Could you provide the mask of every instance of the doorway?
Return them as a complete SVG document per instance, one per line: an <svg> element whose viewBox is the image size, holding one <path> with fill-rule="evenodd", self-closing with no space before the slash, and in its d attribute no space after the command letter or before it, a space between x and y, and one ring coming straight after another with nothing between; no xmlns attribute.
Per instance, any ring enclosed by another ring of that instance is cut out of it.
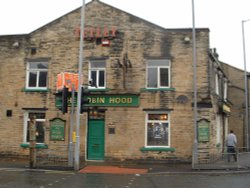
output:
<svg viewBox="0 0 250 188"><path fill-rule="evenodd" d="M105 127L104 112L98 112L94 111L96 112L90 112L89 115L88 125L87 144L87 160L104 160L105 146L105 137L104 139L105 131Z"/></svg>

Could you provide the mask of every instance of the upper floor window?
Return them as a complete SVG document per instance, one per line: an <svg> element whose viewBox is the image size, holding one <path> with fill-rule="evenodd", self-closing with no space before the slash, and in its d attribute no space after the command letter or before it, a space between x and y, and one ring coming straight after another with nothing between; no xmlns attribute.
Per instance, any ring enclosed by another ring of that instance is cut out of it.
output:
<svg viewBox="0 0 250 188"><path fill-rule="evenodd" d="M169 88L170 86L170 61L165 59L163 60L148 60L147 63L147 88Z"/></svg>
<svg viewBox="0 0 250 188"><path fill-rule="evenodd" d="M93 60L95 61L90 61L89 75L89 79L92 83L92 86L90 87L97 88L105 88L106 86L106 64L105 60Z"/></svg>
<svg viewBox="0 0 250 188"><path fill-rule="evenodd" d="M26 79L27 77L26 84L26 88L29 89L47 89L47 85L48 67L48 62L28 62L27 64L27 68Z"/></svg>

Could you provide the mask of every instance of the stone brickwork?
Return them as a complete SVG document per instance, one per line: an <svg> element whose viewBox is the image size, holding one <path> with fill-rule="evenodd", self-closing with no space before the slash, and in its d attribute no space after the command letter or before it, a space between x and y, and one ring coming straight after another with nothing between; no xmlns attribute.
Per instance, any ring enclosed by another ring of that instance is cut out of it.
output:
<svg viewBox="0 0 250 188"><path fill-rule="evenodd" d="M223 65L223 69L225 73L229 78L230 80L230 84L228 90L229 99L232 104L231 114L232 114L229 118L229 130L234 130L238 140L238 147L241 148L245 146L245 118L245 100L244 71L224 63Z"/></svg>
<svg viewBox="0 0 250 188"><path fill-rule="evenodd" d="M86 18L85 27L100 28L108 27L117 29L116 37L112 38L110 46L104 46L93 40L85 40L84 45L84 64L83 68L84 84L88 83L88 60L96 58L106 58L106 81L108 90L99 93L108 95L115 94L139 94L140 103L138 107L105 107L105 159L109 160L168 159L190 161L192 156L192 150L194 137L193 116L193 78L192 55L192 29L165 29L149 22L98 1L93 1L86 5ZM56 77L60 72L78 72L79 52L79 38L74 34L80 23L80 9L77 9L26 35L8 36L0 36L0 82L4 89L0 90L0 135L1 141L0 154L28 155L28 151L19 146L23 143L23 114L26 108L41 108L46 109L45 142L49 148L63 145L68 146L70 115L64 115L55 107ZM145 146L145 109L170 109L170 132L171 148L175 148L175 152L143 151L139 150ZM212 103L210 93L209 64L209 30L205 28L196 30L197 44L197 79L198 101L208 100ZM146 83L146 59L167 59L171 61L171 89L167 91L161 90L149 91L145 89ZM25 91L26 73L26 62L32 60L44 60L49 62L48 83L49 92L31 92ZM51 141L49 136L50 132L49 120L56 117L66 120L65 141ZM81 130L80 134L81 148L81 157L86 156L86 138L87 134L86 115L81 115ZM199 111L199 119L208 118L213 128L215 109L209 107L203 107ZM126 53L133 67L125 69L120 67L117 62L122 60ZM108 134L108 127L115 127L115 134ZM6 117L6 110L12 110L12 117ZM211 128L211 142L213 142L215 134ZM181 96L185 96L185 102L177 99ZM36 53L31 54L31 48L36 48ZM14 42L19 42L20 46L14 47Z"/></svg>

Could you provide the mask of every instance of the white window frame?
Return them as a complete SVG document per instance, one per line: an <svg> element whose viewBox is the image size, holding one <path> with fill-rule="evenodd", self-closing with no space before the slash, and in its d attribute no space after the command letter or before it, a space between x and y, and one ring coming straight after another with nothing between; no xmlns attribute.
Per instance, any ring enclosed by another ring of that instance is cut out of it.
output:
<svg viewBox="0 0 250 188"><path fill-rule="evenodd" d="M29 116L30 113L44 113L46 115L44 111L28 111L24 112L24 122L23 137L23 143L25 143L29 144L29 142L27 142L27 133L30 119ZM44 122L45 124L46 120L47 119L36 119L36 122ZM44 142L45 140L45 136L46 135L44 134ZM39 144L43 144L41 143L36 143ZM44 132L45 133L45 130L44 131ZM45 126L44 128L45 129Z"/></svg>
<svg viewBox="0 0 250 188"><path fill-rule="evenodd" d="M218 96L219 94L219 77L218 73L215 73L215 92Z"/></svg>
<svg viewBox="0 0 250 188"><path fill-rule="evenodd" d="M145 148L170 148L171 144L171 129L170 116L170 112L168 111L148 111L145 116ZM162 146L155 146L147 145L148 141L148 123L152 122L151 123L155 122L158 123L156 122L168 123L168 145L166 146L160 145ZM167 120L148 120L148 115L150 114L167 114L168 117Z"/></svg>
<svg viewBox="0 0 250 188"><path fill-rule="evenodd" d="M170 88L171 86L171 61L167 59L156 59L152 60L147 60L146 77L146 88ZM152 87L148 86L148 80L149 74L148 69L151 68L157 68L157 85L156 87ZM167 68L168 70L168 86L161 86L160 83L161 79L160 78L160 72L161 68ZM153 65L151 64L156 63L156 65ZM157 63L161 64L162 65L157 65Z"/></svg>
<svg viewBox="0 0 250 188"><path fill-rule="evenodd" d="M222 118L220 114L216 114L216 141L218 145L220 143L221 145L221 132Z"/></svg>
<svg viewBox="0 0 250 188"><path fill-rule="evenodd" d="M26 89L47 89L48 85L48 68L44 69L40 69L30 68L30 64L34 63L38 63L40 62L34 61L36 62L29 61L31 62L27 62L26 69L27 67L26 71L27 69L26 74ZM45 87L39 87L39 80L40 72L47 72L46 85ZM30 74L30 72L36 72L37 79L36 80L36 86L34 87L29 86ZM41 61L40 63L46 63L47 63L47 67L48 66L48 62Z"/></svg>
<svg viewBox="0 0 250 188"><path fill-rule="evenodd" d="M224 85L223 89L224 93L223 91L224 96L223 96L225 101L226 100L227 100L228 84L228 83L226 79L224 79Z"/></svg>
<svg viewBox="0 0 250 188"><path fill-rule="evenodd" d="M106 61L104 60L92 60L94 61L89 61L89 69L88 80L91 81L92 81L91 75L92 71L96 71L96 85L90 86L89 85L90 90L91 88L94 89L105 89L106 87ZM100 71L104 71L104 86L99 86L100 75ZM104 64L104 67L91 67L91 63L96 63L94 62L99 62Z"/></svg>

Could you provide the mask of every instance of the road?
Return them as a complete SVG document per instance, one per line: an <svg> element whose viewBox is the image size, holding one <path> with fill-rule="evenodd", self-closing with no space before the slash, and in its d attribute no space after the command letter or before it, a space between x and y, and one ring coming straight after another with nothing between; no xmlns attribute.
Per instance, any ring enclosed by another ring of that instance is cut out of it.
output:
<svg viewBox="0 0 250 188"><path fill-rule="evenodd" d="M250 173L224 174L177 174L166 174L122 175L100 174L81 174L69 171L33 171L21 169L7 169L2 168L0 171L0 188L70 188L139 188L207 188L219 188L217 187L226 188L250 188Z"/></svg>

